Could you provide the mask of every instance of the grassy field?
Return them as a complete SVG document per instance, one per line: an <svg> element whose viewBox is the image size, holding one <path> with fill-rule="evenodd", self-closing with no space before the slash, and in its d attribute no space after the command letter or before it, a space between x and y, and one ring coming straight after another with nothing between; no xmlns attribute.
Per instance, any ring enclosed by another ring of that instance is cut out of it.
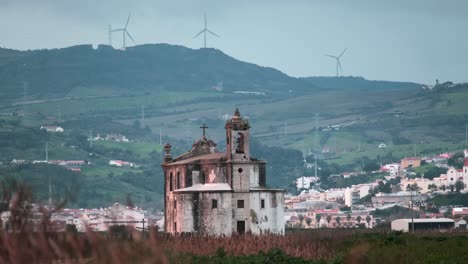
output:
<svg viewBox="0 0 468 264"><path fill-rule="evenodd" d="M160 152L164 149L163 148L159 143L151 142L117 142L98 140L100 141L93 141L93 144L97 146L101 146L107 148L116 148L122 150L127 150L132 152L141 157L148 157L150 153L154 151L156 152Z"/></svg>

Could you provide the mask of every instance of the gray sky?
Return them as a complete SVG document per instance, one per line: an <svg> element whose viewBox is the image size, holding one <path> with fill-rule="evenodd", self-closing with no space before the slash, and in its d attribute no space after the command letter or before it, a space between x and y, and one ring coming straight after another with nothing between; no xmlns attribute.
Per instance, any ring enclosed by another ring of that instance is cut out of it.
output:
<svg viewBox="0 0 468 264"><path fill-rule="evenodd" d="M468 1L462 0L310 0L285 1L275 0L243 1L203 0L191 1L175 0L171 1L149 0L133 1L125 0L0 0L0 47L23 49L57 48L86 43L97 44L108 42L107 30L110 23L113 28L122 27L130 11L133 15L128 29L138 44L153 43L167 43L199 48L203 43L203 38L191 39L203 28L203 12L207 12L209 28L222 38L208 37L208 46L217 48L238 59L278 69L292 76L327 76L335 74L335 62L323 54L338 54L345 48L349 48L342 58L343 75L362 76L369 79L409 81L432 84L436 78L445 81L463 82L468 81ZM121 47L121 34L113 34L114 47Z"/></svg>

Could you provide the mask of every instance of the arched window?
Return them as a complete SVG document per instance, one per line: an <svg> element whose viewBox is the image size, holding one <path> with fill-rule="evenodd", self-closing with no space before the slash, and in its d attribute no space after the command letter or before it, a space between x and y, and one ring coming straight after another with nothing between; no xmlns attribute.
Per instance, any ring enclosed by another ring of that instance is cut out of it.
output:
<svg viewBox="0 0 468 264"><path fill-rule="evenodd" d="M178 190L179 188L180 190L180 172L177 172L177 180L176 178L177 182L176 185Z"/></svg>
<svg viewBox="0 0 468 264"><path fill-rule="evenodd" d="M237 133L236 138L236 153L244 153L244 135L241 133Z"/></svg>
<svg viewBox="0 0 468 264"><path fill-rule="evenodd" d="M169 179L169 191L173 191L173 174L171 171Z"/></svg>

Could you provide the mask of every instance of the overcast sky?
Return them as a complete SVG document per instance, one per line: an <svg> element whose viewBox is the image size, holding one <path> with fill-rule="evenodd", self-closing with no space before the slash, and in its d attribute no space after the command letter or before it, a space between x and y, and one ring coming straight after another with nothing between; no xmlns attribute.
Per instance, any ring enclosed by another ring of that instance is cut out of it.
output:
<svg viewBox="0 0 468 264"><path fill-rule="evenodd" d="M177 0L168 1L152 0L0 0L0 47L23 49L59 48L80 44L95 44L108 43L108 25L117 28L124 26L128 13L133 14L128 29L138 44L153 43L166 43L198 48L203 45L203 38L192 39L203 28L203 12L207 13L209 29L220 35L220 39L209 36L207 46L216 48L238 59L278 69L292 76L326 76L335 75L335 62L323 54L338 54L346 47L346 53L342 56L343 75L362 76L369 79L409 81L432 84L435 80L461 82L468 81L468 0L325 0L269 1ZM113 45L117 48L121 46L121 34L113 34Z"/></svg>

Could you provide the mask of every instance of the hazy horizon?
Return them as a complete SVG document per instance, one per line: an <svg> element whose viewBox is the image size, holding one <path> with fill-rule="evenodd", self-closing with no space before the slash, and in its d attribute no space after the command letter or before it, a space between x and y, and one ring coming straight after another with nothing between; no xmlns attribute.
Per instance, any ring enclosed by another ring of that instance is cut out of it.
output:
<svg viewBox="0 0 468 264"><path fill-rule="evenodd" d="M78 2L53 0L46 0L39 3L29 0L0 0L0 21L3 25L1 47L23 50L61 48L83 44L108 44L108 24L114 29L123 27L129 13L133 14L128 29L137 44L165 43L196 48L203 46L203 38L192 39L203 27L203 12L207 14L209 28L222 38L208 37L208 47L216 48L237 59L274 68L294 77L321 76L335 76L335 61L323 55L327 54L338 55L344 48L348 48L341 60L343 67L342 76L360 76L374 80L407 81L432 84L436 81L468 82L464 74L468 64L468 53L464 51L468 45L465 30L468 26L468 18L464 13L468 7L468 3L461 0L442 1L430 0L426 1L420 0L410 1L398 0L390 2L365 0L353 1L307 1L303 0L291 2L263 1L252 3L245 1L232 2L207 0L196 3L181 0L170 3L146 0L135 3L105 0L98 3L88 0ZM113 48L121 48L121 33L113 35ZM136 45L127 39L128 46Z"/></svg>

